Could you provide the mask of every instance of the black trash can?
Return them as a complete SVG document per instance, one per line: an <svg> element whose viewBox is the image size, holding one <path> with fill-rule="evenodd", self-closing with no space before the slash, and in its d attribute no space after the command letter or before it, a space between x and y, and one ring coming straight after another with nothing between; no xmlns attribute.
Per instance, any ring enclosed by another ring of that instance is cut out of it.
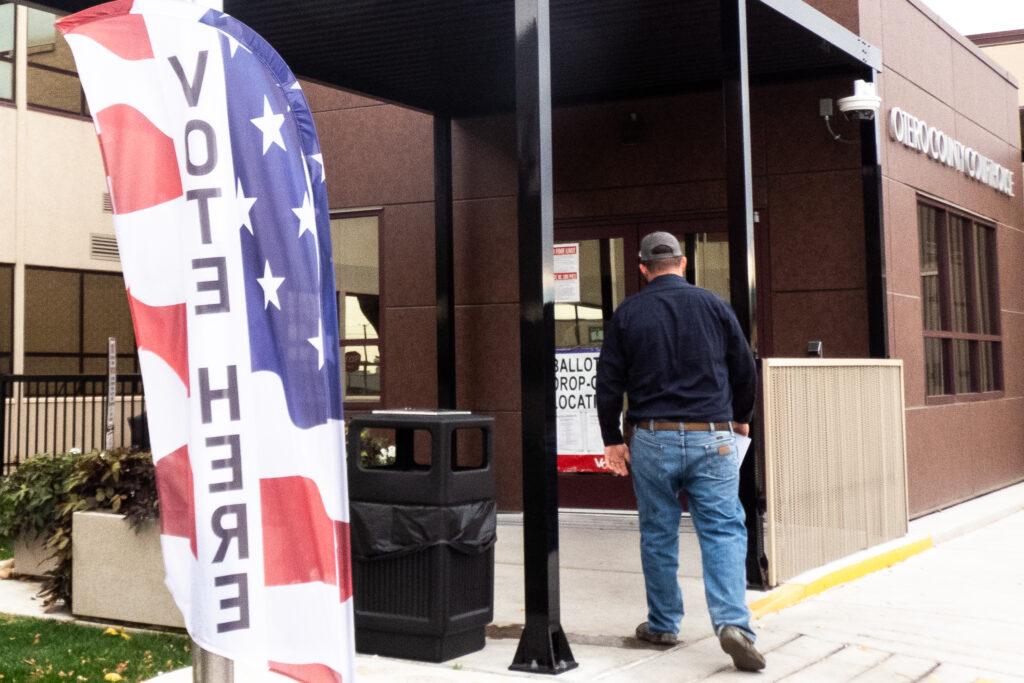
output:
<svg viewBox="0 0 1024 683"><path fill-rule="evenodd" d="M146 410L128 419L130 434L130 445L133 450L141 450L148 451L151 449L147 415Z"/></svg>
<svg viewBox="0 0 1024 683"><path fill-rule="evenodd" d="M496 523L492 461L493 445L493 419L455 411L388 411L353 417L349 422L348 463L353 565L353 589L357 652L439 663L484 648L486 627L493 619L494 549ZM479 458L469 463L458 458L458 443L478 445ZM374 436L386 431L394 434L394 450L382 453Z"/></svg>

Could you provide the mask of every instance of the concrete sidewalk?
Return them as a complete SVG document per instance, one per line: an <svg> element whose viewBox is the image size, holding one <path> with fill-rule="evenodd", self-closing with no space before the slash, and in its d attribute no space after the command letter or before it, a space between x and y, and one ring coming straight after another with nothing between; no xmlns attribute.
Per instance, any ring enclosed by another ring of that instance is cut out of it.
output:
<svg viewBox="0 0 1024 683"><path fill-rule="evenodd" d="M937 682L1024 681L1024 616L1024 543L1024 485L1018 485L913 522L907 538L856 555L797 578L766 599L787 609L758 618L759 646L767 653L768 667L758 681L932 681ZM580 667L557 678L561 680L656 681L749 680L750 675L737 673L712 636L704 599L696 537L684 522L681 532L681 579L686 607L679 646L668 649L649 648L630 637L637 623L645 620L645 603L635 518L625 515L579 517L567 513L561 527L562 622ZM499 527L495 587L495 618L485 650L444 664L427 664L359 655L356 671L361 681L506 681L511 677L544 678L509 672L523 615L521 529L512 518L503 516ZM0 581L0 612L40 615L29 584ZM236 681L283 680L260 673L239 671ZM818 586L842 584L821 594L794 591L794 586ZM189 682L190 671L182 669L159 680ZM750 603L766 604L765 593L749 592ZM902 556L910 558L885 569ZM914 548L912 557L900 548Z"/></svg>

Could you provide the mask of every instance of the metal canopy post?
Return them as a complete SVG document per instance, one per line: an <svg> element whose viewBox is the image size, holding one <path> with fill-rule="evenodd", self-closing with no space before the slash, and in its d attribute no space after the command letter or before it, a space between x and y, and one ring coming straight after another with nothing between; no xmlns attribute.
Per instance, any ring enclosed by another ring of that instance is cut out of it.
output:
<svg viewBox="0 0 1024 683"><path fill-rule="evenodd" d="M756 294L751 145L746 0L720 0L723 60L723 76L722 85L725 143L727 202L731 302L741 326L751 343L756 346Z"/></svg>
<svg viewBox="0 0 1024 683"><path fill-rule="evenodd" d="M453 205L452 176L452 137L450 117L437 114L434 119L435 246L436 268L436 330L437 352L437 395L438 407L444 409L456 409L455 354L455 332Z"/></svg>
<svg viewBox="0 0 1024 683"><path fill-rule="evenodd" d="M747 0L720 0L722 61L723 67L722 87L726 168L727 206L731 302L741 327L754 348L757 344L755 253L747 30ZM747 570L748 581L751 585L766 586L766 563L763 550L763 476L758 457L745 458L740 475L740 498L745 508L748 537ZM757 440L757 424L752 427L751 436Z"/></svg>
<svg viewBox="0 0 1024 683"><path fill-rule="evenodd" d="M555 420L553 255L553 200L549 7L548 0L515 0L515 90L518 166L518 241L520 312L520 339L524 532L525 626L510 670L556 674L577 667L560 622L557 463Z"/></svg>
<svg viewBox="0 0 1024 683"><path fill-rule="evenodd" d="M889 354L884 246L884 233L882 172L879 155L880 144L879 115L872 119L860 121L860 140L865 239L865 256L867 292L869 350L871 358L887 358ZM875 80L873 71L869 80Z"/></svg>

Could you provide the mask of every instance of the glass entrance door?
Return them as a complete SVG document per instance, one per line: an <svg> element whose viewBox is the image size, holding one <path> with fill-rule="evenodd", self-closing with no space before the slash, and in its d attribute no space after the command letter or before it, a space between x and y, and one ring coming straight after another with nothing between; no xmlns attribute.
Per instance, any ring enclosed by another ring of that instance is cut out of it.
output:
<svg viewBox="0 0 1024 683"><path fill-rule="evenodd" d="M677 235L687 257L687 279L692 283L710 290L730 302L729 247L724 217L713 216L662 223L649 223L610 227L556 228L555 242L561 253L556 258L556 287L562 298L555 306L556 369L560 385L556 391L559 444L559 499L562 508L617 509L636 509L631 479L616 477L604 470L600 459L603 452L595 407L586 403L585 383L594 374L606 327L614 311L623 300L643 287L638 257L640 239L650 232L661 230ZM559 256L566 258L570 251L577 256L576 282L570 286L573 272L560 272L559 267L572 269L571 259L559 261Z"/></svg>
<svg viewBox="0 0 1024 683"><path fill-rule="evenodd" d="M687 256L687 279L693 284L716 293L726 301L730 301L729 243L727 234L723 232L698 232L678 236Z"/></svg>
<svg viewBox="0 0 1024 683"><path fill-rule="evenodd" d="M631 480L612 476L603 469L603 449L593 396L597 360L604 338L606 328L615 310L625 297L637 291L636 264L637 247L635 226L590 229L561 229L556 231L556 291L555 320L557 425L560 480L560 506L570 508L636 509Z"/></svg>
<svg viewBox="0 0 1024 683"><path fill-rule="evenodd" d="M578 278L579 284L579 300L555 303L555 348L600 348L604 336L604 326L626 295L624 238L619 237L582 240L565 244L577 245L579 264Z"/></svg>

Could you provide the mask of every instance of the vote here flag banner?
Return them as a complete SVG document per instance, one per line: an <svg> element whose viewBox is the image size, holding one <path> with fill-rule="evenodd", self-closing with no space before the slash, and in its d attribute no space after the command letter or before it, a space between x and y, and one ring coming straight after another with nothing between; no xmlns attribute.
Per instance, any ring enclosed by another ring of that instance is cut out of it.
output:
<svg viewBox="0 0 1024 683"><path fill-rule="evenodd" d="M312 116L299 84L279 55L252 30L221 12L174 0L113 1L62 19L58 25L71 47L96 128L110 188L117 237L139 351L161 507L161 534L168 586L194 640L206 650L232 659L256 663L301 681L353 681L353 633L347 492L345 478L337 313L324 169Z"/></svg>

